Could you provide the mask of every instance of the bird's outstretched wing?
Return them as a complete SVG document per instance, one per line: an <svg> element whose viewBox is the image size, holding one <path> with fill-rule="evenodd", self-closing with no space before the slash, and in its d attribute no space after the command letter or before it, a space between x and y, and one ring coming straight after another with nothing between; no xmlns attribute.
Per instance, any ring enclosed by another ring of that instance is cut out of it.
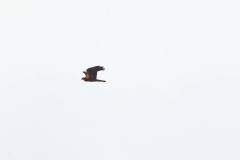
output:
<svg viewBox="0 0 240 160"><path fill-rule="evenodd" d="M89 77L90 78L94 78L95 80L97 76L97 72L103 70L105 70L104 67L100 66L95 66L87 69L87 74L85 73L84 73L86 76L86 78L88 74Z"/></svg>
<svg viewBox="0 0 240 160"><path fill-rule="evenodd" d="M94 72L95 72L103 70L105 70L104 67L100 66L95 66L90 68L89 69L88 67L87 72L91 72L89 73Z"/></svg>

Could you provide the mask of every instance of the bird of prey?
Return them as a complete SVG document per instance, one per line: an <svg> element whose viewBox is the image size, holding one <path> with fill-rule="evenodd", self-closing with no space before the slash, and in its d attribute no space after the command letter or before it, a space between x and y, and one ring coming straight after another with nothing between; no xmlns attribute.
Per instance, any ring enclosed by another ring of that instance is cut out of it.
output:
<svg viewBox="0 0 240 160"><path fill-rule="evenodd" d="M85 71L82 72L84 73L86 77L83 77L82 80L84 80L86 82L107 82L103 80L98 80L97 77L97 72L103 70L105 70L104 67L100 66L95 66L90 68L89 68Z"/></svg>

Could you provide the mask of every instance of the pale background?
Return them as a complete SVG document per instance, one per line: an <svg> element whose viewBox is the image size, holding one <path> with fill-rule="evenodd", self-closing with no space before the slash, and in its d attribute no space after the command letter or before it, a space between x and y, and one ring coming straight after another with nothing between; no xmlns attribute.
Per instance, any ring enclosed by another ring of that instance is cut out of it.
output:
<svg viewBox="0 0 240 160"><path fill-rule="evenodd" d="M7 160L240 160L240 154L240 57L240 2L236 0L203 0L199 1L187 0L168 0L161 1L123 0L119 1L105 0L70 0L66 1L60 0L0 0L0 160ZM107 70L99 72L98 78L108 81L104 83L87 83L81 80L84 70L95 65L103 65Z"/></svg>

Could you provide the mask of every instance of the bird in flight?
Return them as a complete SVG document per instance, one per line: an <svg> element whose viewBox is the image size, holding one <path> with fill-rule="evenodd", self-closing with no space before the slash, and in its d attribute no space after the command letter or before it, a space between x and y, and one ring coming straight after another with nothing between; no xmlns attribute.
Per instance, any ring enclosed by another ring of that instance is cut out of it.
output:
<svg viewBox="0 0 240 160"><path fill-rule="evenodd" d="M97 72L103 70L105 70L105 68L101 66L95 66L90 68L89 68L85 71L82 72L84 73L86 77L83 77L82 80L84 80L86 82L107 82L103 80L98 80L97 77Z"/></svg>

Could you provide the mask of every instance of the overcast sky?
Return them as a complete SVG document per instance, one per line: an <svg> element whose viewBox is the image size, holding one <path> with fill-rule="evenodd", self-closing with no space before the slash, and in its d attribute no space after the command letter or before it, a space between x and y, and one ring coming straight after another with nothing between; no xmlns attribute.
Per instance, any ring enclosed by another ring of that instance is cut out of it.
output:
<svg viewBox="0 0 240 160"><path fill-rule="evenodd" d="M123 0L119 1L103 0L43 0L39 1L27 0L0 0L0 160L7 160L215 160L240 160L240 75L239 71L240 65L240 2L236 0L203 0L199 1L185 0L170 0L166 1L148 0ZM80 79L85 75L81 72L94 65L103 65L106 70L98 73L98 78L107 81L106 83L87 83Z"/></svg>

